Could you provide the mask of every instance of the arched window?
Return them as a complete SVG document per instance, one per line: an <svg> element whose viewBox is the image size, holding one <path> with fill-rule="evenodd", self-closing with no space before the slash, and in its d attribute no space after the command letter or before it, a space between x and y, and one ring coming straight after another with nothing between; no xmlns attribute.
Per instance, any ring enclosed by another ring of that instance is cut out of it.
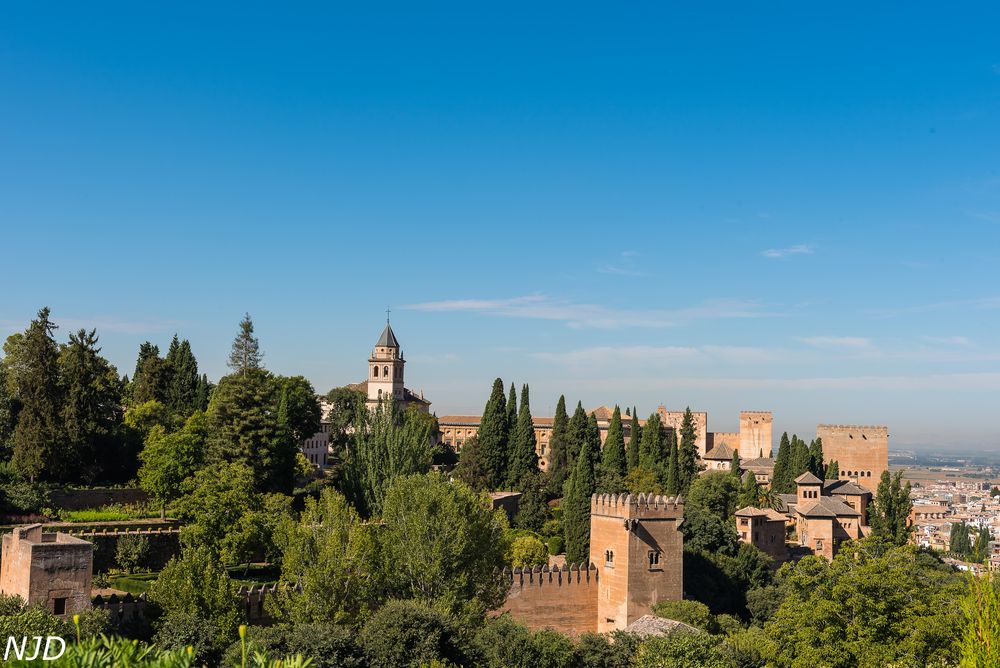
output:
<svg viewBox="0 0 1000 668"><path fill-rule="evenodd" d="M384 366L383 369L383 376L385 377L389 377L389 370L388 366Z"/></svg>
<svg viewBox="0 0 1000 668"><path fill-rule="evenodd" d="M376 378L380 377L379 376L379 369L376 365L373 369L373 376Z"/></svg>

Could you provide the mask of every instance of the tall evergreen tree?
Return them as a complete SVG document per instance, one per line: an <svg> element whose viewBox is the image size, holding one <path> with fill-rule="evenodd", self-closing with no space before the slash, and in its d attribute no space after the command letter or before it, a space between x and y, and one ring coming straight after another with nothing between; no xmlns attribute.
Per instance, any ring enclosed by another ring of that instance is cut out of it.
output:
<svg viewBox="0 0 1000 668"><path fill-rule="evenodd" d="M511 453L508 475L508 484L513 489L524 491L523 487L527 476L538 473L538 460L536 450L537 445L530 405L528 384L523 384L521 392L521 402L520 411L516 413L517 417L517 423L514 432L515 439L510 449Z"/></svg>
<svg viewBox="0 0 1000 668"><path fill-rule="evenodd" d="M194 409L202 411L207 410L210 397L211 386L206 374L202 374L199 378L196 388L194 402Z"/></svg>
<svg viewBox="0 0 1000 668"><path fill-rule="evenodd" d="M254 326L250 314L246 313L240 324L240 331L234 340L229 358L228 365L236 373L243 376L254 370L262 368L263 354L260 350L258 339L254 335Z"/></svg>
<svg viewBox="0 0 1000 668"><path fill-rule="evenodd" d="M508 439L509 449L513 450L516 439L516 434L518 426L518 416L517 405L518 399L514 383L511 382L509 394L506 404L508 433Z"/></svg>
<svg viewBox="0 0 1000 668"><path fill-rule="evenodd" d="M159 347L147 341L140 345L138 356L132 379L134 381L136 377L140 374L144 363L151 358L159 358Z"/></svg>
<svg viewBox="0 0 1000 668"><path fill-rule="evenodd" d="M968 525L963 521L952 524L949 539L949 551L956 555L963 557L967 557L971 556L973 549Z"/></svg>
<svg viewBox="0 0 1000 668"><path fill-rule="evenodd" d="M200 380L197 362L193 354L188 340L179 341L175 333L166 357L170 372L169 386L167 394L167 406L176 414L185 416L198 409L197 402L198 385Z"/></svg>
<svg viewBox="0 0 1000 668"><path fill-rule="evenodd" d="M790 475L793 485L795 479L804 473L810 470L811 459L808 445L801 439L793 434L791 441L791 456Z"/></svg>
<svg viewBox="0 0 1000 668"><path fill-rule="evenodd" d="M152 401L156 401L167 404L171 379L170 368L166 360L159 356L159 348L145 341L140 347L135 372L132 379L129 392L132 405L136 405Z"/></svg>
<svg viewBox="0 0 1000 668"><path fill-rule="evenodd" d="M569 438L568 460L571 470L575 470L576 459L582 448L583 443L587 440L587 433L588 417L582 405L582 402L579 402L569 422L568 432Z"/></svg>
<svg viewBox="0 0 1000 668"><path fill-rule="evenodd" d="M826 468L825 480L837 480L839 477L839 462L836 460L831 460L828 464Z"/></svg>
<svg viewBox="0 0 1000 668"><path fill-rule="evenodd" d="M638 464L641 468L656 472L661 475L665 469L666 463L664 455L663 438L663 430L658 413L654 413L649 416L642 431L641 440L639 444Z"/></svg>
<svg viewBox="0 0 1000 668"><path fill-rule="evenodd" d="M620 408L616 406L613 412L602 453L602 467L610 474L616 474L624 478L627 472L627 466L624 443L624 435Z"/></svg>
<svg viewBox="0 0 1000 668"><path fill-rule="evenodd" d="M749 472L743 477L741 483L741 490L737 498L736 507L739 509L747 507L757 507L759 501L761 489L760 486L752 472Z"/></svg>
<svg viewBox="0 0 1000 668"><path fill-rule="evenodd" d="M61 416L65 437L63 453L75 481L91 483L98 479L103 472L117 468L122 464L118 447L118 428L122 419L121 405L122 401L121 383L115 370L105 358L101 357L96 330L82 330L70 334L70 342L60 352L60 374L64 399Z"/></svg>
<svg viewBox="0 0 1000 668"><path fill-rule="evenodd" d="M568 492L563 502L563 522L565 538L566 562L570 564L579 564L589 561L590 519L590 510L591 496L594 492L596 481L589 441L585 440L575 464L573 473L568 484Z"/></svg>
<svg viewBox="0 0 1000 668"><path fill-rule="evenodd" d="M8 381L9 372L4 360L0 359L0 456L5 460L11 455L13 446L12 438L16 422L17 402L11 390L12 383Z"/></svg>
<svg viewBox="0 0 1000 668"><path fill-rule="evenodd" d="M549 464L547 469L554 489L561 490L562 485L571 473L569 466L569 417L566 410L565 397L561 395L557 404L553 421L552 431L549 443Z"/></svg>
<svg viewBox="0 0 1000 668"><path fill-rule="evenodd" d="M627 462L628 470L630 471L639 465L639 449L641 438L641 426L637 415L634 410L631 415L629 442L627 448Z"/></svg>
<svg viewBox="0 0 1000 668"><path fill-rule="evenodd" d="M700 460L696 440L696 430L692 412L688 406L684 414L680 431L680 443L678 451L679 493L686 494L695 478L703 467Z"/></svg>
<svg viewBox="0 0 1000 668"><path fill-rule="evenodd" d="M595 471L601 460L601 451L602 447L600 435L600 428L595 413L592 412L588 417L586 437L590 447L590 451L595 469Z"/></svg>
<svg viewBox="0 0 1000 668"><path fill-rule="evenodd" d="M491 394L487 402L483 412L478 433L479 447L483 458L490 472L490 484L493 489L500 489L506 483L508 460L508 435L506 401L504 393L504 387L502 379L498 378L494 381Z"/></svg>
<svg viewBox="0 0 1000 668"><path fill-rule="evenodd" d="M990 548L990 543L992 539L990 529L986 526L982 526L979 530L972 550L975 561L981 563L985 562L989 558L991 553Z"/></svg>
<svg viewBox="0 0 1000 668"><path fill-rule="evenodd" d="M20 409L13 437L13 462L16 468L32 482L44 477L58 480L66 477L68 463L59 451L62 434L60 414L62 395L59 379L58 348L53 336L56 325L49 320L50 310L46 307L38 311L38 317L30 323L20 344L18 365L14 378Z"/></svg>
<svg viewBox="0 0 1000 668"><path fill-rule="evenodd" d="M741 475L741 460L738 448L733 451L733 455L730 464L730 470L735 476L740 477Z"/></svg>
<svg viewBox="0 0 1000 668"><path fill-rule="evenodd" d="M781 437L773 471L771 488L778 494L795 492L795 487L793 482L794 478L791 471L792 466L791 457L791 444L789 440L787 432L784 432Z"/></svg>
<svg viewBox="0 0 1000 668"><path fill-rule="evenodd" d="M667 461L663 478L664 482L663 485L665 493L672 496L677 495L680 491L680 477L679 454L675 439L669 439L667 449L668 447Z"/></svg>
<svg viewBox="0 0 1000 668"><path fill-rule="evenodd" d="M898 472L892 475L887 471L883 471L869 518L873 536L877 535L894 544L901 546L907 544L912 527L908 526L909 515L912 510L912 503L910 483L902 484L902 472Z"/></svg>
<svg viewBox="0 0 1000 668"><path fill-rule="evenodd" d="M809 447L809 458L810 460L809 471L821 479L826 479L826 467L824 464L824 458L821 438L816 438L811 443Z"/></svg>

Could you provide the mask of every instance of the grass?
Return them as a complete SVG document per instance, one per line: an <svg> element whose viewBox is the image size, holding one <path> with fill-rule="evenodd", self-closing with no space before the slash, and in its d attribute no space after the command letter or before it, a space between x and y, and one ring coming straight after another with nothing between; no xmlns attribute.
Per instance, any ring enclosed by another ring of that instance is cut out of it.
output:
<svg viewBox="0 0 1000 668"><path fill-rule="evenodd" d="M134 596L147 592L157 577L157 573L137 573L125 575L126 574L112 575L108 576L109 584L111 588L118 589L130 593Z"/></svg>
<svg viewBox="0 0 1000 668"><path fill-rule="evenodd" d="M65 522L77 523L110 522L159 518L160 514L158 510L147 504L114 504L98 508L75 510L64 510L59 512L59 519Z"/></svg>

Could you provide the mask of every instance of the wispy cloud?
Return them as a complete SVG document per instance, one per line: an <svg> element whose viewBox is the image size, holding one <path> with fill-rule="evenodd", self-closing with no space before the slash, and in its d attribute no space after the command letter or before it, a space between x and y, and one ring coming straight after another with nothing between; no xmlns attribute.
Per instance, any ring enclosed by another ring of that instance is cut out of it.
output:
<svg viewBox="0 0 1000 668"><path fill-rule="evenodd" d="M427 312L465 312L504 317L560 321L573 328L617 329L630 327L651 328L676 327L696 321L718 319L760 318L775 315L766 311L758 302L737 300L720 300L708 301L698 305L676 309L648 310L615 309L596 304L580 303L552 298L546 295L537 294L504 299L464 299L435 301L406 305L406 309Z"/></svg>
<svg viewBox="0 0 1000 668"><path fill-rule="evenodd" d="M862 313L875 317L885 318L903 315L920 314L931 312L956 309L973 310L985 310L1000 309L1000 295L999 296L985 297L935 302L899 307L867 310Z"/></svg>
<svg viewBox="0 0 1000 668"><path fill-rule="evenodd" d="M638 269L636 259L639 254L634 251L622 251L619 255L617 262L600 265L597 270L599 273L622 276L635 277L643 277L648 276L647 272Z"/></svg>
<svg viewBox="0 0 1000 668"><path fill-rule="evenodd" d="M773 248L762 251L761 255L767 258L778 259L794 255L813 254L816 248L811 244L800 244L784 248Z"/></svg>
<svg viewBox="0 0 1000 668"><path fill-rule="evenodd" d="M813 336L811 337L798 337L797 340L808 345L821 348L847 348L851 349L872 348L872 341L866 337L846 336Z"/></svg>

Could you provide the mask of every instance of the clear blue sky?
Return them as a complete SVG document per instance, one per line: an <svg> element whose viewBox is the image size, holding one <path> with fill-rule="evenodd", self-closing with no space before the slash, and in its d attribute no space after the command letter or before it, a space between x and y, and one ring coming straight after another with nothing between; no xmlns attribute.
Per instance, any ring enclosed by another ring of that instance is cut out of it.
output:
<svg viewBox="0 0 1000 668"><path fill-rule="evenodd" d="M21 331L40 306L50 305L63 340L71 327L98 326L107 356L130 374L139 343L149 338L164 349L174 331L190 339L204 371L219 377L240 316L250 310L272 371L308 376L320 391L362 378L387 305L408 359L407 385L425 391L439 414L480 410L494 376L531 385L534 413L549 414L560 392L589 406L616 402L650 412L660 402L710 411L710 429L735 430L739 409L772 409L777 428L811 435L817 422L889 424L894 445L1000 446L1000 12L995 3L843 3L818 9L811 3L426 3L380 4L198 3L25 3L5 4L0 18L0 329Z"/></svg>

